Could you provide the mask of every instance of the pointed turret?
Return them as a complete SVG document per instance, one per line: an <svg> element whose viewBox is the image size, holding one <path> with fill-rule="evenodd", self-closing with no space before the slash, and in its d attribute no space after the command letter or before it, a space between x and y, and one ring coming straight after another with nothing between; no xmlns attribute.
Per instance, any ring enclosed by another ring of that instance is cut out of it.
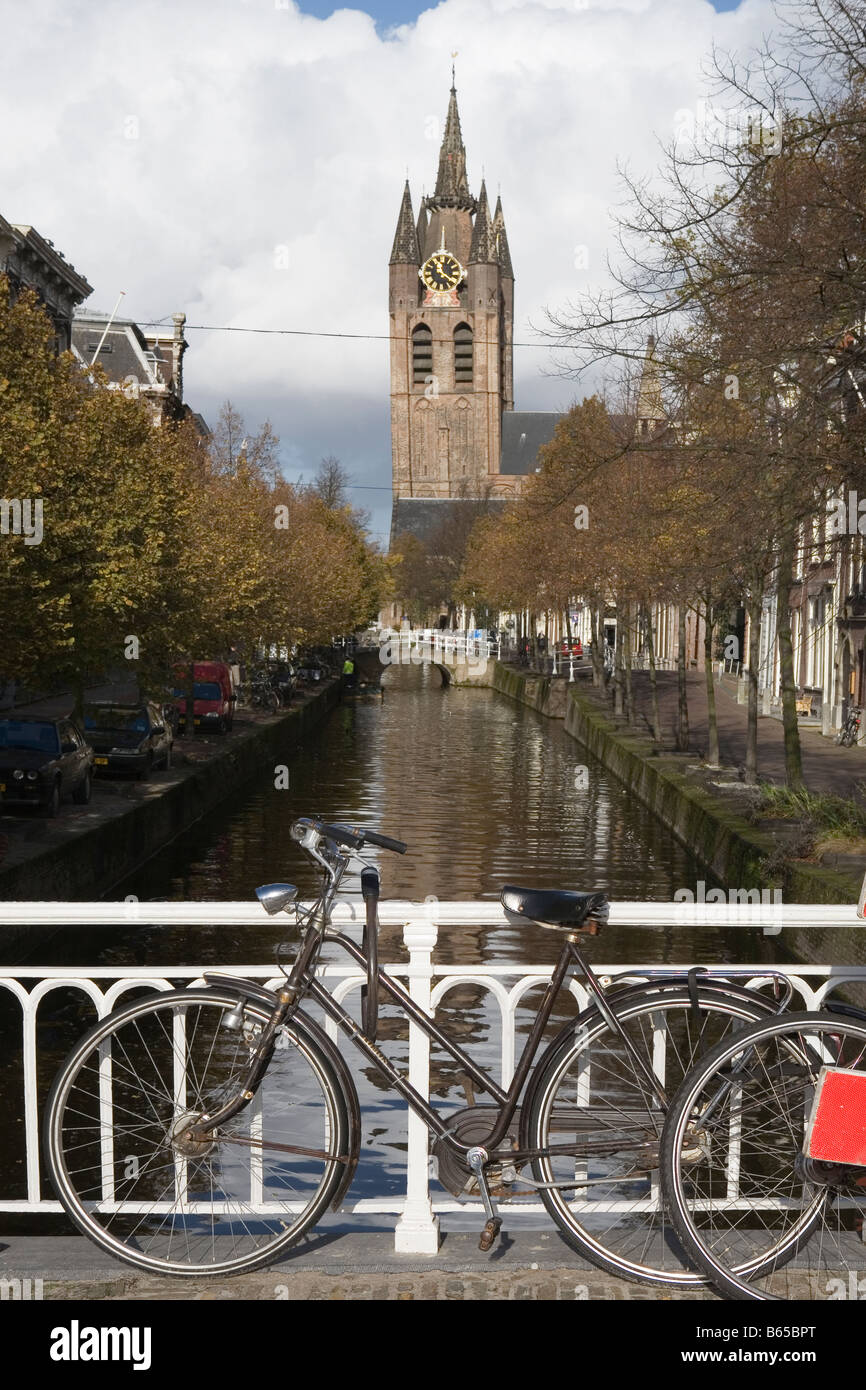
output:
<svg viewBox="0 0 866 1390"><path fill-rule="evenodd" d="M497 261L494 229L490 216L485 183L483 179L474 223L469 258L469 263L488 263Z"/></svg>
<svg viewBox="0 0 866 1390"><path fill-rule="evenodd" d="M514 276L502 209L501 197L498 197L493 220L494 241L496 253L502 271L503 277L513 280Z"/></svg>
<svg viewBox="0 0 866 1390"><path fill-rule="evenodd" d="M420 265L419 245L414 218L409 183L407 178L405 186L390 260L390 264L407 264L416 266Z"/></svg>
<svg viewBox="0 0 866 1390"><path fill-rule="evenodd" d="M420 260L423 260L423 256L426 240L428 224L428 217L426 205L426 198L422 196L416 228L418 246L419 250Z"/></svg>
<svg viewBox="0 0 866 1390"><path fill-rule="evenodd" d="M429 202L438 207L470 208L474 205L469 190L466 169L466 154L462 138L455 86L452 83L444 133L440 153L437 179L434 193Z"/></svg>

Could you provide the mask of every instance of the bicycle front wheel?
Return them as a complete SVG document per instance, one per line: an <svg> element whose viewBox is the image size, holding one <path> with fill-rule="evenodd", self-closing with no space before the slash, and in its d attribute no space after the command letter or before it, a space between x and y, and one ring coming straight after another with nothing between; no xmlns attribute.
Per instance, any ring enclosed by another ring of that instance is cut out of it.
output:
<svg viewBox="0 0 866 1390"><path fill-rule="evenodd" d="M659 1159L664 1110L647 1077L637 1068L623 1040L623 1034L651 1068L669 1098L699 1057L722 1039L767 1015L771 1005L743 988L721 989L699 984L694 999L685 984L649 989L620 1002L610 999L622 1033L613 1031L594 1007L578 1017L573 1034L565 1036L540 1063L540 1074L527 1103L527 1121L522 1141L527 1147L552 1150L532 1164L543 1202L569 1244L595 1264L623 1278L665 1285L692 1286L706 1282L705 1276L690 1269L667 1219L660 1192Z"/></svg>
<svg viewBox="0 0 866 1390"><path fill-rule="evenodd" d="M663 1187L673 1225L688 1254L727 1297L756 1300L855 1297L866 1261L863 1218L866 1211L866 1168L837 1163L819 1163L805 1156L804 1142L819 1074L827 1066L866 1075L866 1023L834 1013L794 1013L757 1024L709 1052L687 1078L672 1103L663 1139L662 1162Z"/></svg>
<svg viewBox="0 0 866 1390"><path fill-rule="evenodd" d="M268 1016L267 1007L218 987L152 994L115 1010L81 1039L54 1081L45 1120L46 1153L52 1182L67 1213L81 1231L118 1259L155 1273L196 1277L239 1273L269 1264L317 1222L336 1194L351 1154L350 1112L342 1083L330 1060L300 1016L284 1026L255 1097L211 1138L190 1139L186 1131L235 1095Z"/></svg>

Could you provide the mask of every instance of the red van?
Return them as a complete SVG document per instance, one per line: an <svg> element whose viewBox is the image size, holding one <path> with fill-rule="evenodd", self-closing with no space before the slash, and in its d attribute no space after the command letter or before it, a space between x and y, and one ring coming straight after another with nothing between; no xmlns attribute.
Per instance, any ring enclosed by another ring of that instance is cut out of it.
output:
<svg viewBox="0 0 866 1390"><path fill-rule="evenodd" d="M194 662L194 724L204 731L211 730L225 734L232 729L235 697L228 664L210 661L198 662ZM188 682L188 668L176 667L175 671L176 685L174 696L180 717L180 728L185 725Z"/></svg>

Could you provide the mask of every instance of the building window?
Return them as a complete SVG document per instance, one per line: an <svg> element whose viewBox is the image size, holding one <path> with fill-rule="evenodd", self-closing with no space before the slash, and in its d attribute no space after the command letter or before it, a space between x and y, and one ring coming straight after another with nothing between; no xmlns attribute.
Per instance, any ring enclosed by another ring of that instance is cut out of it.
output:
<svg viewBox="0 0 866 1390"><path fill-rule="evenodd" d="M462 323L454 331L454 375L455 385L473 385L473 337L472 330L467 324Z"/></svg>
<svg viewBox="0 0 866 1390"><path fill-rule="evenodd" d="M432 376L432 333L430 327L425 324L420 324L413 330L412 341L413 385L425 385L428 377Z"/></svg>

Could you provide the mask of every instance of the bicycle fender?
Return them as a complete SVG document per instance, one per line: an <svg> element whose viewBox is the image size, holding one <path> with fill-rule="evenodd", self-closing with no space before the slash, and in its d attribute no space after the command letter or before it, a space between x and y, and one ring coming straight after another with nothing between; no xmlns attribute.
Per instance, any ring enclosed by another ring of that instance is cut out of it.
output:
<svg viewBox="0 0 866 1390"><path fill-rule="evenodd" d="M332 1205L332 1211L338 1209L353 1179L359 1158L361 1138L361 1115L359 1098L353 1077L341 1053L321 1026L307 1015L299 1011L293 1013L286 1021L286 1026L293 1026L308 1036L326 1056L336 1072L343 1087L348 1106L349 1132L349 1151L343 1174ZM241 994L273 1010L278 1002L276 993L248 979L208 972L203 976L209 985L224 985L237 990Z"/></svg>

